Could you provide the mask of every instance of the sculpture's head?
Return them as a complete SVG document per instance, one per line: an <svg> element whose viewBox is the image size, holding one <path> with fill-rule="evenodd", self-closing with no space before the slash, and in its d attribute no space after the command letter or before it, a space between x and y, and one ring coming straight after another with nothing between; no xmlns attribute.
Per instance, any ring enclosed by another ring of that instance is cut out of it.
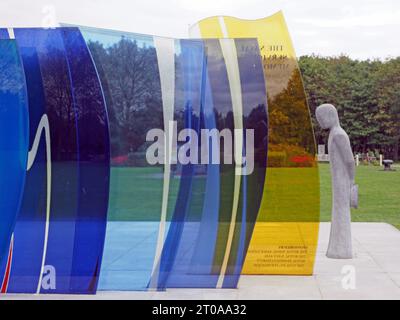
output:
<svg viewBox="0 0 400 320"><path fill-rule="evenodd" d="M318 122L323 129L330 129L335 126L339 125L339 119L338 114L336 109L333 105L329 104L324 104L319 106L316 110L316 117Z"/></svg>

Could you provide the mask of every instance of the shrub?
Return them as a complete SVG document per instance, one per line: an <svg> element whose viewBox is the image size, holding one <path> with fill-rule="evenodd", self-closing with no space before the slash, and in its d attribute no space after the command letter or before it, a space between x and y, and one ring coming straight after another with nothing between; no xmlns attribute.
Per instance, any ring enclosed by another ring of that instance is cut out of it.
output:
<svg viewBox="0 0 400 320"><path fill-rule="evenodd" d="M268 161L268 167L312 167L316 166L315 156L310 154L303 148L299 146L293 145L278 144L269 146Z"/></svg>

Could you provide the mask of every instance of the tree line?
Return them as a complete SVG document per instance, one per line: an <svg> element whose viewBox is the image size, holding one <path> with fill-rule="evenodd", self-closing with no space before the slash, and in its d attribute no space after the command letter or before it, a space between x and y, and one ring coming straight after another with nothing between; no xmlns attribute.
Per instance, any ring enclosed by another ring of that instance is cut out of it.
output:
<svg viewBox="0 0 400 320"><path fill-rule="evenodd" d="M400 128L400 57L388 59L384 61L378 60L368 60L364 61L354 60L346 56L333 57L303 56L299 58L299 65L301 70L312 117L317 143L327 143L327 132L320 129L316 122L315 115L315 110L321 103L331 103L337 107L342 126L349 134L354 152L361 153L371 152L384 154L384 157L399 160Z"/></svg>

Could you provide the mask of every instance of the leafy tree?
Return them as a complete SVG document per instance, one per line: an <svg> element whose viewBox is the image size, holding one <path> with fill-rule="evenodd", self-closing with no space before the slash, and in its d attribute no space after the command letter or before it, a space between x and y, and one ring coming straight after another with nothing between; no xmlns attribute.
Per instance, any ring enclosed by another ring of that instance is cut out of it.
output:
<svg viewBox="0 0 400 320"><path fill-rule="evenodd" d="M397 161L399 157L400 127L400 57L386 62L381 67L377 75L377 84L375 92L374 92L378 100L379 109L375 118L378 124L379 122L379 133L383 143L389 145L389 149L392 153L393 159Z"/></svg>
<svg viewBox="0 0 400 320"><path fill-rule="evenodd" d="M400 104L399 95L400 77L399 58L386 61L371 60L363 61L353 60L345 56L333 57L303 56L299 60L312 117L316 135L317 143L326 143L328 133L317 125L315 117L315 108L322 103L332 103L337 107L343 128L348 132L355 152L365 152L376 149L380 152L397 160L399 153L400 130L399 125Z"/></svg>
<svg viewBox="0 0 400 320"><path fill-rule="evenodd" d="M99 73L102 82L109 111L111 144L112 148L111 152L112 156L126 155L133 152L137 152L145 142L146 135L148 128L163 128L161 93L156 52L154 47L140 46L136 42L122 37L120 41L109 47L105 48L99 42L89 42L89 46L96 64L100 68Z"/></svg>

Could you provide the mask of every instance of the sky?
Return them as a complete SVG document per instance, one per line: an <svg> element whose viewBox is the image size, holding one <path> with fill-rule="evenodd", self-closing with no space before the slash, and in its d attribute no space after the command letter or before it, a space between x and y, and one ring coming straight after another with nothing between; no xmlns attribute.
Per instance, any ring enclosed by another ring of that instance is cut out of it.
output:
<svg viewBox="0 0 400 320"><path fill-rule="evenodd" d="M187 38L189 26L208 16L228 15L246 19L254 19L266 17L280 10L284 13L297 55L314 54L325 56L335 56L344 54L356 59L383 59L400 56L400 0L394 0L250 0L102 0L0 0L0 27L38 27L51 25L55 22L60 22L178 38Z"/></svg>

